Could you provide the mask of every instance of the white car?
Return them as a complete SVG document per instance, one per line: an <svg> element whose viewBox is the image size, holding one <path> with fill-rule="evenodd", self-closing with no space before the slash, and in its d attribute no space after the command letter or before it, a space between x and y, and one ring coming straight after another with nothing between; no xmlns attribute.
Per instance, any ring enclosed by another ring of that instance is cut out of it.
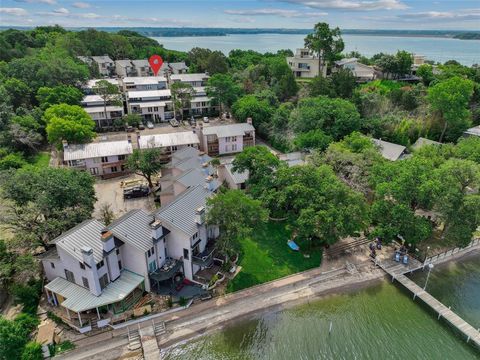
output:
<svg viewBox="0 0 480 360"><path fill-rule="evenodd" d="M209 123L209 118L207 117L203 117L203 122L205 123Z"/></svg>
<svg viewBox="0 0 480 360"><path fill-rule="evenodd" d="M151 122L147 122L146 126L147 126L148 129L153 129L154 128L154 124Z"/></svg>

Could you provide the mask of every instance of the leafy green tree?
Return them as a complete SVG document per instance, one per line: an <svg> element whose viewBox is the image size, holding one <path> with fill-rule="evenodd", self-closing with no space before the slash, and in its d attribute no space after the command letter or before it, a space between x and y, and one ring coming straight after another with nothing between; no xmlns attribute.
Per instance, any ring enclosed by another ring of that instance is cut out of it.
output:
<svg viewBox="0 0 480 360"><path fill-rule="evenodd" d="M234 81L230 75L224 74L215 74L209 78L206 89L207 95L213 99L216 103L220 104L220 111L222 112L231 107L241 94L241 88Z"/></svg>
<svg viewBox="0 0 480 360"><path fill-rule="evenodd" d="M137 126L142 122L142 119L140 115L138 114L125 114L122 119L124 124L128 124L127 125L136 127Z"/></svg>
<svg viewBox="0 0 480 360"><path fill-rule="evenodd" d="M261 200L271 211L273 215L289 216L294 222L295 231L298 237L304 240L309 240L320 245L333 244L341 238L362 230L368 224L369 216L367 205L362 194L354 191L340 181L335 175L330 167L326 165L315 166L309 165L304 166L280 167L271 177L270 184L261 196Z"/></svg>
<svg viewBox="0 0 480 360"><path fill-rule="evenodd" d="M73 143L84 143L93 139L96 135L94 131L95 123L86 111L79 106L63 104L50 106L44 113L44 119L47 125L46 130L48 139L50 143L61 147L62 140Z"/></svg>
<svg viewBox="0 0 480 360"><path fill-rule="evenodd" d="M337 140L352 132L360 129L360 115L352 103L342 99L333 99L322 96L317 98L305 98L300 101L297 108L292 113L290 123L294 130L298 132L307 132L311 130L320 129Z"/></svg>
<svg viewBox="0 0 480 360"><path fill-rule="evenodd" d="M58 104L79 105L83 97L82 92L78 89L72 86L61 85L52 88L48 87L42 87L38 89L36 97L39 103L42 110L46 110L50 106Z"/></svg>
<svg viewBox="0 0 480 360"><path fill-rule="evenodd" d="M397 70L397 63L396 59L394 55L386 54L382 54L382 56L375 61L376 65L382 69L382 71L387 79L391 77L391 75L396 76Z"/></svg>
<svg viewBox="0 0 480 360"><path fill-rule="evenodd" d="M21 355L24 347L28 339L29 334L28 330L21 327L17 322L5 319L3 316L0 316L0 359L4 360L17 359L21 359Z"/></svg>
<svg viewBox="0 0 480 360"><path fill-rule="evenodd" d="M429 86L435 78L433 73L433 69L432 65L428 64L423 64L418 67L418 68L416 72L417 75L422 78L422 81L425 86Z"/></svg>
<svg viewBox="0 0 480 360"><path fill-rule="evenodd" d="M398 77L406 75L411 73L411 67L413 63L413 58L412 54L406 51L402 50L401 50L396 53L395 57L396 61L396 72Z"/></svg>
<svg viewBox="0 0 480 360"><path fill-rule="evenodd" d="M22 155L17 153L11 153L0 159L0 170L17 169L22 167L26 165L26 162Z"/></svg>
<svg viewBox="0 0 480 360"><path fill-rule="evenodd" d="M95 201L94 180L89 173L60 168L45 168L25 167L14 172L10 172L1 178L3 205L1 214L1 219L6 226L14 231L19 238L25 243L31 242L35 244L46 243L77 224L91 217Z"/></svg>
<svg viewBox="0 0 480 360"><path fill-rule="evenodd" d="M176 82L170 86L175 113L180 115L180 118L183 119L184 109L190 108L190 104L192 99L196 94L196 90L190 84L181 82Z"/></svg>
<svg viewBox="0 0 480 360"><path fill-rule="evenodd" d="M228 72L228 63L227 59L223 53L219 51L213 51L211 53L206 60L206 66L205 70L210 74L214 75L215 74L224 74Z"/></svg>
<svg viewBox="0 0 480 360"><path fill-rule="evenodd" d="M253 124L257 127L264 123L268 123L270 120L274 111L273 107L265 100L260 100L254 95L246 95L235 102L232 107L232 112L234 116L237 120L241 122L245 122L248 117L253 118Z"/></svg>
<svg viewBox="0 0 480 360"><path fill-rule="evenodd" d="M312 130L305 133L301 133L294 139L294 143L297 149L301 150L306 149L317 149L321 151L325 150L328 146L333 140L331 136L326 135L322 130L318 129L316 130Z"/></svg>
<svg viewBox="0 0 480 360"><path fill-rule="evenodd" d="M470 118L471 114L468 108L469 101L473 94L474 84L469 80L458 77L453 77L447 80L442 81L429 88L427 98L432 109L440 115L444 123L443 129L438 142L443 142L444 137L450 141L454 141L470 126L471 122ZM447 127L449 130L447 133Z"/></svg>
<svg viewBox="0 0 480 360"><path fill-rule="evenodd" d="M455 151L455 156L462 159L466 159L474 161L478 164L480 164L480 138L475 136L465 138L461 138L455 148L454 153Z"/></svg>
<svg viewBox="0 0 480 360"><path fill-rule="evenodd" d="M133 152L127 159L127 168L134 173L143 177L147 180L150 188L154 187L152 180L152 177L158 173L159 173L162 167L161 154L161 150L155 148L140 150L136 148Z"/></svg>
<svg viewBox="0 0 480 360"><path fill-rule="evenodd" d="M36 342L31 342L27 343L22 353L21 360L43 360L44 358L43 356L42 345Z"/></svg>
<svg viewBox="0 0 480 360"><path fill-rule="evenodd" d="M316 76L307 84L310 97L325 96L332 97L336 97L336 92L331 77Z"/></svg>
<svg viewBox="0 0 480 360"><path fill-rule="evenodd" d="M97 82L93 88L93 92L102 98L104 107L104 113L107 114L107 104L115 105L118 106L122 106L122 102L120 92L118 86L111 83L106 80L101 80ZM101 128L101 124L100 125Z"/></svg>
<svg viewBox="0 0 480 360"><path fill-rule="evenodd" d="M271 173L280 166L280 160L273 154L270 151L267 147L259 145L245 148L241 153L237 154L233 162L233 172L240 172L249 171L249 177L248 184L255 185L268 178Z"/></svg>
<svg viewBox="0 0 480 360"><path fill-rule="evenodd" d="M435 179L430 185L434 190L434 196L435 208L441 215L441 217L445 224L442 236L448 240L455 242L457 245L464 246L470 243L473 234L476 230L480 221L480 196L471 190L480 187L480 166L473 161L453 158L448 160L438 167L434 172Z"/></svg>
<svg viewBox="0 0 480 360"><path fill-rule="evenodd" d="M355 77L352 72L348 69L340 69L332 74L331 79L332 79L332 83L336 96L342 98L347 99L352 97L353 91L356 85L356 81Z"/></svg>
<svg viewBox="0 0 480 360"><path fill-rule="evenodd" d="M21 106L28 106L30 103L30 93L31 91L28 85L22 81L16 78L10 78L5 80L3 85L8 93L10 98L11 103L14 109L16 109Z"/></svg>
<svg viewBox="0 0 480 360"><path fill-rule="evenodd" d="M313 33L307 35L305 39L305 46L316 54L321 60L320 67L324 61L327 65L327 66L337 59L339 55L344 49L344 43L341 36L341 32L338 27L331 29L330 28L328 23L317 23L314 27ZM320 70L319 73L323 73Z"/></svg>
<svg viewBox="0 0 480 360"><path fill-rule="evenodd" d="M240 190L228 190L207 200L207 211L206 220L207 224L218 226L220 235L217 241L217 247L228 256L231 256L234 252L239 250L240 239L250 236L256 227L262 223L265 223L268 219L268 210L263 208L260 201L252 199Z"/></svg>

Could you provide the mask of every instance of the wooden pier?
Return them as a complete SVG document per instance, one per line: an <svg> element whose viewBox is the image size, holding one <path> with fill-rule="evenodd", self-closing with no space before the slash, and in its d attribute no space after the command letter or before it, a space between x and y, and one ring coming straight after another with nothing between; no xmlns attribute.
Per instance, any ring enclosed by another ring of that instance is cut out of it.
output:
<svg viewBox="0 0 480 360"><path fill-rule="evenodd" d="M392 277L392 283L395 279L414 294L413 299L418 297L427 305L438 314L438 319L443 318L451 325L459 331L465 337L467 342L471 342L480 349L480 332L455 313L448 307L443 304L414 282L404 275L410 273L424 267L426 263L422 263L412 258L408 266L389 259L382 261L375 261L375 264L381 268Z"/></svg>

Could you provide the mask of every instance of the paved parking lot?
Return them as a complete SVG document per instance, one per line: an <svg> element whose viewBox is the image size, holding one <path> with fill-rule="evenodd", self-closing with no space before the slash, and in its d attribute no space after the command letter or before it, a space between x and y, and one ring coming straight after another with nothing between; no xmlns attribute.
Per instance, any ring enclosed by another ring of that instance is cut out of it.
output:
<svg viewBox="0 0 480 360"><path fill-rule="evenodd" d="M94 186L96 194L97 200L94 211L94 217L99 218L99 208L105 203L110 204L112 210L117 218L132 209L144 209L148 211L152 211L155 209L155 205L152 194L147 197L124 200L123 197L123 188L120 186L122 181L134 179L143 179L137 175L130 175L107 180L97 180Z"/></svg>

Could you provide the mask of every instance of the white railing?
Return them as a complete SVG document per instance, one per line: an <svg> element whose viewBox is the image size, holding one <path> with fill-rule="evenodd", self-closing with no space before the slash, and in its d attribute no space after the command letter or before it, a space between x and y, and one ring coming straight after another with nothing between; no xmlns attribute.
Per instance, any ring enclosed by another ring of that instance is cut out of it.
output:
<svg viewBox="0 0 480 360"><path fill-rule="evenodd" d="M470 244L463 248L459 247L447 250L439 254L429 257L425 259L424 263L434 263L441 260L454 255L455 254L467 251L468 250L473 247L480 245L480 238L476 239L474 239Z"/></svg>

